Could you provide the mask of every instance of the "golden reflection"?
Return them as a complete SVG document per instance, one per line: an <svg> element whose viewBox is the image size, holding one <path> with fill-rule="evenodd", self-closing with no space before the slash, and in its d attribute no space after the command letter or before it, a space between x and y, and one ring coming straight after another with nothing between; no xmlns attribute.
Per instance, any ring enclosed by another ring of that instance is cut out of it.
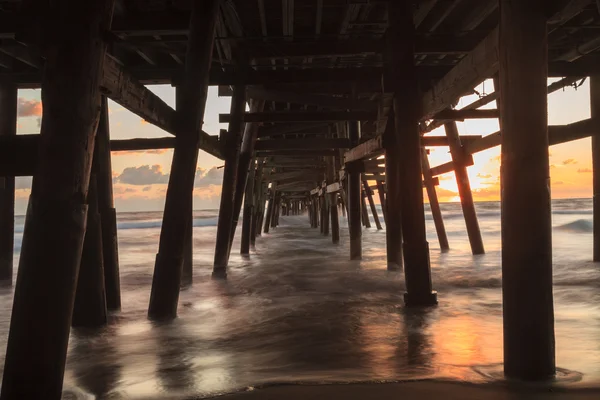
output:
<svg viewBox="0 0 600 400"><path fill-rule="evenodd" d="M478 326L479 322L472 317L464 314L442 319L436 325L433 341L436 352L436 364L441 365L451 365L453 366L462 365L466 366L482 364L485 358L482 349L483 345Z"/></svg>

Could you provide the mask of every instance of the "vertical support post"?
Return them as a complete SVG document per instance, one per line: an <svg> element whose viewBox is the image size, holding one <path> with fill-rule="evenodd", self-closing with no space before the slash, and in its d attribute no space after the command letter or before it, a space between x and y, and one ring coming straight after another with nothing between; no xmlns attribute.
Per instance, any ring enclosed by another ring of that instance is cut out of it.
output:
<svg viewBox="0 0 600 400"><path fill-rule="evenodd" d="M110 142L109 118L107 98L102 95L101 102L101 109L95 144L93 164L92 168L96 177L98 192L98 208L100 213L102 232L103 257L106 304L108 310L121 310L120 280L118 250L116 210L114 206L112 169Z"/></svg>
<svg viewBox="0 0 600 400"><path fill-rule="evenodd" d="M597 262L600 261L600 139L597 135L593 135L591 139L592 147L593 181L593 261ZM600 118L600 75L590 76L591 113L591 118Z"/></svg>
<svg viewBox="0 0 600 400"><path fill-rule="evenodd" d="M388 54L394 74L387 73L394 96L395 133L400 167L402 222L405 277L407 293L405 295L406 306L425 306L437 304L437 293L432 291L432 287L428 243L426 237L421 168L421 137L418 123L422 112L414 56L415 30L412 18L412 0L388 2L390 27L388 31L391 47Z"/></svg>
<svg viewBox="0 0 600 400"><path fill-rule="evenodd" d="M447 236L439 203L435 186L433 183L433 179L428 158L427 150L422 147L422 156L421 160L422 166L422 171L426 189L433 218L435 227L439 242L441 251L445 252L449 251L449 245Z"/></svg>
<svg viewBox="0 0 600 400"><path fill-rule="evenodd" d="M326 192L326 188L323 188L322 202L323 204L323 235L328 236L330 232L330 217L329 219L330 212L329 208L330 208L328 197L329 197Z"/></svg>
<svg viewBox="0 0 600 400"><path fill-rule="evenodd" d="M259 125L258 123L247 123L245 126L242 142L238 167L233 210L233 217L230 240L230 249L234 238L238 222L241 209L251 162L254 155L254 149L257 138ZM263 100L252 100L250 104L250 111L254 113L263 111L265 103Z"/></svg>
<svg viewBox="0 0 600 400"><path fill-rule="evenodd" d="M186 288L192 285L193 281L193 190L189 194L190 198L188 215L189 217L186 228L183 258L183 263L180 284L180 288ZM175 87L176 99L176 110L182 107L183 95L183 91L181 87Z"/></svg>
<svg viewBox="0 0 600 400"><path fill-rule="evenodd" d="M385 186L383 181L379 180L377 180L377 188L381 207L384 220L385 225L387 230L388 221L387 216L387 211L385 193Z"/></svg>
<svg viewBox="0 0 600 400"><path fill-rule="evenodd" d="M362 245L361 204L364 200L361 194L361 173L351 169L348 175L348 185L347 202L348 210L348 221L350 237L350 260L358 260L362 259ZM351 146L354 147L358 145L360 134L360 126L358 121L349 121L347 126Z"/></svg>
<svg viewBox="0 0 600 400"><path fill-rule="evenodd" d="M14 238L14 218L15 196L15 178L11 176L0 177L0 283L12 286L13 268ZM15 136L17 127L17 114L18 90L15 85L7 84L0 84L0 136Z"/></svg>
<svg viewBox="0 0 600 400"><path fill-rule="evenodd" d="M256 173L256 161L253 157L250 164L250 168L245 189L243 215L241 244L240 253L243 255L249 255L251 238L251 226L252 216L254 212L254 198L253 194L254 190L254 181Z"/></svg>
<svg viewBox="0 0 600 400"><path fill-rule="evenodd" d="M264 233L269 233L274 208L275 198L275 183L273 183L270 192L266 214L266 216L264 226Z"/></svg>
<svg viewBox="0 0 600 400"><path fill-rule="evenodd" d="M378 231L382 229L375 204L373 199L372 192L372 191L368 184L367 180L363 181L364 190L366 194L370 207L373 217Z"/></svg>
<svg viewBox="0 0 600 400"><path fill-rule="evenodd" d="M257 233L258 235L260 231L260 214L262 211L262 207L261 203L262 197L262 189L263 185L262 181L263 169L264 168L263 164L262 159L259 159L257 168L254 180L253 190L254 208L252 215L250 238L250 245L255 246Z"/></svg>
<svg viewBox="0 0 600 400"><path fill-rule="evenodd" d="M96 179L93 174L90 180L88 195L88 205L87 224L77 285L72 321L72 327L98 327L107 323L107 311L105 291L103 258L102 231L100 216L98 208Z"/></svg>
<svg viewBox="0 0 600 400"><path fill-rule="evenodd" d="M212 60L213 47L219 0L209 0L201 2L194 2L190 22L184 79L181 106L175 111L178 129L167 190L165 208L154 272L148 314L151 320L164 320L176 318L183 263L183 257L186 228L189 220L190 204L197 164L200 135L206 100L210 67Z"/></svg>
<svg viewBox="0 0 600 400"><path fill-rule="evenodd" d="M548 45L545 3L533 0L516 1L500 0L499 56L500 64L501 121L503 141L502 146L502 264L504 339L504 372L507 377L526 380L541 380L551 378L555 373L555 353L552 272L552 237L547 115Z"/></svg>
<svg viewBox="0 0 600 400"><path fill-rule="evenodd" d="M385 161L386 187L386 193L385 205L387 217L386 226L386 249L388 270L394 271L403 269L403 254L402 225L401 190L399 154L397 150L397 141L395 135L395 118L392 111L389 117L384 135L384 141L386 149ZM380 188L380 197L382 192Z"/></svg>
<svg viewBox="0 0 600 400"><path fill-rule="evenodd" d="M43 31L46 41L46 60L42 83L43 118L38 156L38 167L33 183L26 220L11 318L0 398L4 400L15 399L60 399L78 274L86 226L87 206L85 202L89 184L95 137L100 111L100 86L106 49L104 33L109 30L114 0L87 2L72 0L46 4L44 8Z"/></svg>
<svg viewBox="0 0 600 400"><path fill-rule="evenodd" d="M452 121L445 124L445 128L455 169L455 174L468 234L469 239L473 255L484 254L485 252L483 242L478 222L465 161L466 155L464 149L461 144L460 138L456 122Z"/></svg>
<svg viewBox="0 0 600 400"><path fill-rule="evenodd" d="M338 214L338 209L337 192L332 192L334 193L324 194L329 197L330 209L331 225L331 229L332 243L336 244L339 243L340 237L340 232ZM337 180L336 167L336 161L335 157L330 157L326 159L327 163L327 182L332 183Z"/></svg>
<svg viewBox="0 0 600 400"><path fill-rule="evenodd" d="M193 207L191 207L189 214L189 219L186 228L183 259L183 264L180 285L181 288L186 288L192 285L193 281ZM193 204L193 191L190 195L191 199L189 204Z"/></svg>
<svg viewBox="0 0 600 400"><path fill-rule="evenodd" d="M217 232L213 270L213 277L225 278L227 274L226 272L230 251L230 244L231 232L233 225L235 209L235 204L234 200L237 188L236 188L239 169L240 149L243 125L243 115L245 111L246 102L245 97L245 87L242 85L237 85L234 90L231 106L232 121L230 123L225 146L223 147L226 151L222 190L217 225Z"/></svg>
<svg viewBox="0 0 600 400"><path fill-rule="evenodd" d="M361 192L361 210L363 225L367 228L371 228L371 226L367 208L365 199L367 195L365 191L363 189Z"/></svg>

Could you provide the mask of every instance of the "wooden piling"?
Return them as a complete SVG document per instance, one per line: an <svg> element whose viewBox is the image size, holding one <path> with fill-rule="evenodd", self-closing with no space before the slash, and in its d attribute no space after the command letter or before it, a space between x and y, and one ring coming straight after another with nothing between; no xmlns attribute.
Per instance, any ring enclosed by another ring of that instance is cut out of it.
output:
<svg viewBox="0 0 600 400"><path fill-rule="evenodd" d="M548 50L546 4L535 0L512 1L500 0L500 15L499 43L502 143L502 264L504 343L504 373L509 378L528 380L549 380L555 373L555 352L552 271L552 236L547 115Z"/></svg>
<svg viewBox="0 0 600 400"><path fill-rule="evenodd" d="M401 195L400 169L399 154L397 148L397 140L395 136L395 124L394 117L392 114L388 119L386 130L384 133L386 150L385 161L386 186L385 191L386 194L385 205L387 217L386 226L386 245L387 265L388 271L401 270L404 264L403 258L402 222ZM382 192L380 188L380 197Z"/></svg>
<svg viewBox="0 0 600 400"><path fill-rule="evenodd" d="M467 156L461 142L456 122L452 121L445 124L445 128L449 143L450 151L455 168L454 170L460 197L468 235L473 255L484 254L485 252L483 242L479 226L472 194L465 160Z"/></svg>
<svg viewBox="0 0 600 400"><path fill-rule="evenodd" d="M348 176L348 191L347 195L348 217L348 221L350 237L350 260L360 260L362 257L362 247L361 204L363 200L361 193L361 173L350 169ZM360 135L359 128L359 121L349 121L347 126L350 141L352 146L358 145Z"/></svg>
<svg viewBox="0 0 600 400"><path fill-rule="evenodd" d="M593 261L597 262L600 261L600 139L597 135L593 135L591 139L593 174ZM590 76L591 118L600 118L600 75Z"/></svg>
<svg viewBox="0 0 600 400"><path fill-rule="evenodd" d="M223 147L227 153L225 156L225 163L222 188L218 218L213 271L213 277L225 278L227 274L226 272L230 251L230 244L231 232L233 225L235 209L235 196L237 188L236 186L240 154L240 149L244 124L242 121L242 116L245 111L246 104L245 91L245 86L238 85L234 89L231 105L231 113L232 117L226 139L226 143Z"/></svg>
<svg viewBox="0 0 600 400"><path fill-rule="evenodd" d="M85 201L88 190L96 129L98 124L100 107L100 83L106 51L105 32L109 32L114 0L87 2L71 0L58 3L48 3L44 10L43 31L47 40L45 69L42 79L42 101L45 106L43 112L37 170L32 189L26 220L11 318L0 398L4 400L21 399L61 399L62 387L77 279L86 224L87 207Z"/></svg>
<svg viewBox="0 0 600 400"><path fill-rule="evenodd" d="M332 243L336 244L339 243L340 238L340 234L338 212L338 203L337 198L338 194L335 192L330 193L326 193L325 196L329 196L330 211L331 225L331 231ZM338 180L338 177L336 171L336 161L335 157L330 157L326 159L327 163L327 168L326 175L328 184Z"/></svg>
<svg viewBox="0 0 600 400"><path fill-rule="evenodd" d="M361 191L361 212L363 225L367 228L371 228L371 225L369 217L365 199L367 197L365 190Z"/></svg>
<svg viewBox="0 0 600 400"><path fill-rule="evenodd" d="M250 251L251 233L251 226L252 216L254 212L254 181L256 173L256 161L253 157L250 164L250 170L248 174L245 190L242 226L242 230L240 254L245 255L249 255Z"/></svg>
<svg viewBox="0 0 600 400"><path fill-rule="evenodd" d="M120 276L119 269L117 226L116 211L114 204L112 167L110 143L110 135L108 105L106 96L102 96L100 118L97 130L92 168L96 177L98 192L98 207L101 219L104 275L107 310L121 310Z"/></svg>
<svg viewBox="0 0 600 400"><path fill-rule="evenodd" d="M186 288L192 285L193 281L193 206L189 213L189 219L187 223L185 237L182 272L181 276L180 285L181 288ZM193 205L193 191L190 195L192 198L189 203Z"/></svg>
<svg viewBox="0 0 600 400"><path fill-rule="evenodd" d="M272 188L271 188L269 196L267 209L266 214L264 221L264 233L269 233L269 232L271 225L271 221L273 214L275 198L275 184L272 184Z"/></svg>
<svg viewBox="0 0 600 400"><path fill-rule="evenodd" d="M426 149L422 147L421 159L423 179L424 179L426 189L434 223L440 246L440 250L443 252L449 251L449 245L445 228L435 186L433 183L433 179Z"/></svg>
<svg viewBox="0 0 600 400"><path fill-rule="evenodd" d="M236 232L247 181L251 162L254 156L254 149L257 138L259 125L258 123L245 123L239 159L236 184L234 200L232 225L230 233L230 249ZM250 112L262 112L266 101L260 100L252 100L250 103Z"/></svg>
<svg viewBox="0 0 600 400"><path fill-rule="evenodd" d="M259 160L255 174L252 197L253 196L254 207L252 215L251 227L250 236L250 245L255 246L256 241L256 237L260 232L260 214L262 211L262 207L261 203L262 197L262 186L263 188L262 178L264 165L261 158Z"/></svg>
<svg viewBox="0 0 600 400"><path fill-rule="evenodd" d="M386 230L387 228L388 221L387 216L387 211L385 193L385 186L383 181L378 180L377 183L377 189L380 201L380 203L384 220L384 222L386 225Z"/></svg>
<svg viewBox="0 0 600 400"><path fill-rule="evenodd" d="M98 206L96 177L92 175L90 182L88 194L88 206L87 223L79 272L72 320L72 327L97 327L107 324L107 311L105 291L104 276L102 233L101 221Z"/></svg>
<svg viewBox="0 0 600 400"><path fill-rule="evenodd" d="M220 0L208 0L201 2L194 2L190 22L184 79L181 106L176 111L177 128L178 128L167 190L165 208L154 272L148 315L151 320L164 320L176 318L183 262L183 255L187 224L189 219L191 193L193 192L202 122L205 108L209 74L212 58L215 27Z"/></svg>
<svg viewBox="0 0 600 400"><path fill-rule="evenodd" d="M373 198L371 189L369 186L367 180L363 181L364 190L366 194L369 204L377 229L377 230L381 230L382 228L378 215L378 214Z"/></svg>
<svg viewBox="0 0 600 400"><path fill-rule="evenodd" d="M425 306L437 304L437 295L432 289L429 255L429 247L426 238L421 169L421 137L418 123L421 117L421 99L414 60L415 30L412 17L412 0L388 2L388 16L390 23L388 31L390 48L388 56L393 74L388 73L386 78L392 80L388 83L394 94L395 132L400 173L402 221L405 278L406 286L405 302L407 306Z"/></svg>
<svg viewBox="0 0 600 400"><path fill-rule="evenodd" d="M14 218L15 196L15 177L0 177L0 283L7 285L12 285L13 269L14 239ZM9 84L0 84L0 137L5 136L16 136L17 122L18 91L16 86Z"/></svg>
<svg viewBox="0 0 600 400"><path fill-rule="evenodd" d="M325 189L323 189L323 194L321 198L322 199L323 207L323 235L328 236L329 236L330 230L330 213L328 196Z"/></svg>

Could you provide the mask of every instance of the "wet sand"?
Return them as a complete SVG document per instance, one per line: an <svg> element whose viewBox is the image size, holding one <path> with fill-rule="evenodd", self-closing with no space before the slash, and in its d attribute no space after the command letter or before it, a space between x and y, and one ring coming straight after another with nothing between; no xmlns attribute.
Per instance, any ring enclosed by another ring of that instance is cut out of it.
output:
<svg viewBox="0 0 600 400"><path fill-rule="evenodd" d="M513 385L478 385L457 383L426 381L378 384L311 385L289 385L275 386L241 392L220 397L224 400L252 400L256 399L267 400L284 399L288 400L329 399L360 400L365 399L392 400L423 399L466 400L513 400L517 399L538 400L546 399L567 400L595 400L600 398L600 390L569 390Z"/></svg>

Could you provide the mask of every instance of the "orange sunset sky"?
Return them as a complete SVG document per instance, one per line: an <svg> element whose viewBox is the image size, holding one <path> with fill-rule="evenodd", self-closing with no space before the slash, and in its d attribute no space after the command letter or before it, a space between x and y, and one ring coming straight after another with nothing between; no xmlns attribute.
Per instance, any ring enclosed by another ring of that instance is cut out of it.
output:
<svg viewBox="0 0 600 400"><path fill-rule="evenodd" d="M113 152L114 197L118 211L162 211L173 150L154 150L142 152ZM550 147L552 198L569 198L592 197L592 168L590 142L590 138ZM587 81L577 89L569 87L549 95L549 124L564 124L590 118L589 95L589 86ZM479 201L499 200L499 181L500 147L474 154L475 165L468 168L475 199ZM218 208L222 176L221 161L201 151L199 157L194 194L194 209ZM111 135L112 139L124 139L140 137L161 137L169 135L146 122L117 104L109 100L109 111ZM38 133L42 110L39 90L19 90L19 103L18 134ZM211 87L206 108L204 130L213 136L228 125L218 123L218 113L229 113L229 98L218 98L216 87ZM485 135L498 131L497 120L471 120L459 124L460 134L473 134ZM440 185L437 189L441 201L458 201L457 188L453 172L440 177ZM22 215L25 211L31 183L31 178L17 178L16 212ZM430 162L433 167L451 160L447 147L431 148ZM149 86L158 95L169 105L174 106L175 93L171 86ZM492 81L487 81L476 89L481 95L494 91ZM460 99L459 108L477 99L477 94ZM444 135L443 127L430 135ZM487 108L495 108L497 104L491 103Z"/></svg>

